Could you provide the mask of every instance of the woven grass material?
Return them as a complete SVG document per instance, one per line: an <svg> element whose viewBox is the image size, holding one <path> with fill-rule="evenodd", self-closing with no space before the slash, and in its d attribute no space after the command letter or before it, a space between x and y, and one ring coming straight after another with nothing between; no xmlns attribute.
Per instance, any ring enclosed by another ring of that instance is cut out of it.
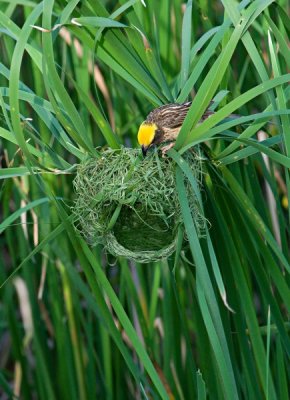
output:
<svg viewBox="0 0 290 400"><path fill-rule="evenodd" d="M160 260L169 256L174 252L176 246L178 226L182 223L182 219L175 181L175 164L169 157L161 158L155 153L148 154L147 158L140 157L140 149L122 148L118 150L107 149L103 151L99 159L91 158L84 161L79 165L76 177L73 182L76 195L76 199L73 209L76 219L76 227L89 244L93 246L101 243L112 254L116 256L123 256L143 263ZM199 234L203 231L205 221L198 209L196 199L188 185L187 189L190 205ZM198 182L200 182L201 174L201 161L198 153L192 152L187 152L184 157L189 164Z"/></svg>

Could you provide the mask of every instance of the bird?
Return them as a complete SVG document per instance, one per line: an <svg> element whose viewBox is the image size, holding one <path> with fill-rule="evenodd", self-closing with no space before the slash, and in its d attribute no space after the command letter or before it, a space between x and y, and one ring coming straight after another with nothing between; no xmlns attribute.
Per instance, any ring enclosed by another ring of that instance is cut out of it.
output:
<svg viewBox="0 0 290 400"><path fill-rule="evenodd" d="M161 148L162 156L164 156L168 150L174 146L177 137L188 112L192 102L188 101L180 104L178 103L172 103L161 106L152 110L148 115L145 121L140 125L137 137L139 144L141 147L144 158L149 148L163 144L167 144ZM214 112L207 109L200 120L204 120L214 113Z"/></svg>

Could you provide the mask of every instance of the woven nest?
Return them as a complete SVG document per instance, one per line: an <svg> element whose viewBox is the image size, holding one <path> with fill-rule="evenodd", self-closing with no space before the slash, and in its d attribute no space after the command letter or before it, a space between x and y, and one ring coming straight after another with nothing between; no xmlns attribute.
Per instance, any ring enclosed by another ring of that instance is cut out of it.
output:
<svg viewBox="0 0 290 400"><path fill-rule="evenodd" d="M147 262L156 261L169 256L175 251L177 238L177 231L182 219L175 181L175 164L170 158L159 158L156 152L149 154L146 158L142 158L138 149L123 148L119 150L110 149L103 151L101 158L91 158L84 161L79 165L76 177L73 182L76 195L73 211L75 215L76 227L82 235L91 246L101 244L112 254L116 256L124 256L139 262ZM198 209L196 199L188 185L187 192L192 213L195 217L195 221L198 232L202 232L205 222ZM201 170L200 156L194 152L187 152L185 157L196 179L200 182Z"/></svg>

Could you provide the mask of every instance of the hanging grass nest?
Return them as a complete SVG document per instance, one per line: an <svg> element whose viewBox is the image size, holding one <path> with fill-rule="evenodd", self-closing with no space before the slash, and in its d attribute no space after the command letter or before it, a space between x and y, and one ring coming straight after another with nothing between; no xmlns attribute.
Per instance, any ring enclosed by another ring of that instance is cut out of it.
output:
<svg viewBox="0 0 290 400"><path fill-rule="evenodd" d="M79 165L76 177L73 182L76 195L76 200L73 209L76 219L76 227L89 244L93 246L101 243L112 254L116 256L124 256L139 262L147 262L156 261L169 256L175 251L178 227L182 221L181 213L175 181L175 163L168 157L162 158L153 152L143 159L139 149L123 148L118 150L108 149L103 151L100 158L88 158ZM203 230L205 222L199 211L195 196L188 185L187 192L191 209L194 216L197 229L200 234ZM189 151L183 156L190 166L197 181L200 182L201 174L201 163L199 153Z"/></svg>

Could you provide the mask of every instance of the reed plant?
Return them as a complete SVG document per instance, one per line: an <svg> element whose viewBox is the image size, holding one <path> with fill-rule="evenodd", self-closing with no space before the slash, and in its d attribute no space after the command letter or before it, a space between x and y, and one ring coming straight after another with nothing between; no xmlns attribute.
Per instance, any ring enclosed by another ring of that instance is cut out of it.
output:
<svg viewBox="0 0 290 400"><path fill-rule="evenodd" d="M289 310L290 306L289 273L290 114L289 107L290 90L289 7L287 0L220 1L140 0L119 1L99 0L3 0L0 4L0 163L0 398L76 400L83 399L256 399L289 399ZM164 104L194 99L173 150L168 151L167 160L174 168L175 185L181 216L175 252L161 261L142 264L125 257L114 257L99 244L91 247L75 228L75 215L71 210L76 201L73 184L79 164L99 156L100 149L137 148L137 128L152 109ZM202 180L198 181L186 159L186 150L202 149ZM195 195L200 215L206 222L203 235L199 234L187 188ZM216 113L202 123L197 124L209 105Z"/></svg>

